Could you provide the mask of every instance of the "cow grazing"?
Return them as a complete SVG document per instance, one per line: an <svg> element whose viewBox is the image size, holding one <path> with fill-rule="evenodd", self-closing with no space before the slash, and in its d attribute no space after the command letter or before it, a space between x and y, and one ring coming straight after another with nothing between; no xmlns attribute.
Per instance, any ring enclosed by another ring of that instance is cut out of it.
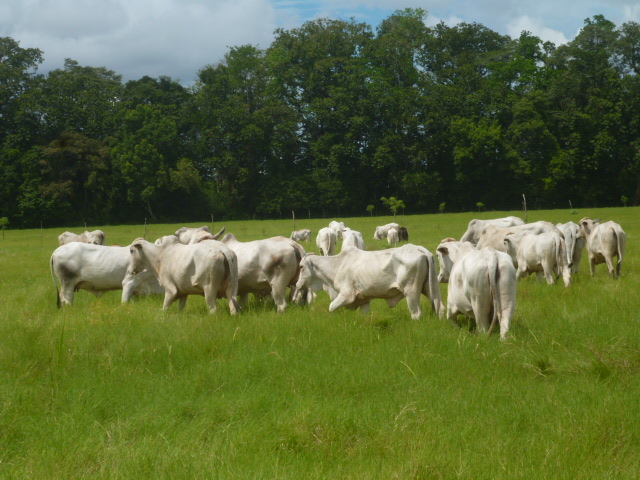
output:
<svg viewBox="0 0 640 480"><path fill-rule="evenodd" d="M329 224L328 228L332 229L335 232L337 240L342 239L342 235L344 228L345 230L345 226L344 222L332 221Z"/></svg>
<svg viewBox="0 0 640 480"><path fill-rule="evenodd" d="M373 240L382 240L387 238L389 229L393 229L397 230L400 228L399 224L395 223L390 223L385 225L376 227L373 238L375 239Z"/></svg>
<svg viewBox="0 0 640 480"><path fill-rule="evenodd" d="M176 235L163 237L154 243L141 239L135 240L129 248L130 254L130 263L128 275L135 275L144 270L153 271L165 291L163 309L167 310L175 301L179 300L179 309L183 311L189 295L203 295L211 313L217 312L217 298L228 298L231 315L239 311L237 300L238 276L238 264L235 254L221 242L209 240L189 245L181 244Z"/></svg>
<svg viewBox="0 0 640 480"><path fill-rule="evenodd" d="M406 227L400 227L398 230L398 235L399 241L404 242L408 242L409 240L409 236L408 231Z"/></svg>
<svg viewBox="0 0 640 480"><path fill-rule="evenodd" d="M610 221L604 223L585 217L580 222L580 226L582 233L586 239L586 248L590 264L590 272L592 276L595 274L595 268L597 264L606 263L609 272L613 278L619 278L626 249L626 234L620 225L616 222ZM617 263L614 267L613 257L617 257Z"/></svg>
<svg viewBox="0 0 640 480"><path fill-rule="evenodd" d="M238 295L241 305L246 305L250 293L259 296L271 295L276 305L278 312L283 312L287 306L287 288L292 288L292 297L298 301L307 298L303 292L295 292L295 285L298 278L300 260L306 253L303 247L290 239L280 236L265 239L246 242L241 242L232 234L227 234L221 241L237 254L238 261Z"/></svg>
<svg viewBox="0 0 640 480"><path fill-rule="evenodd" d="M487 220L473 219L469 222L467 229L460 239L461 242L469 242L476 246L482 233L487 226L493 226L505 228L521 225L525 223L521 218L513 216Z"/></svg>
<svg viewBox="0 0 640 480"><path fill-rule="evenodd" d="M399 241L399 239L398 230L394 229L389 229L387 233L387 240L389 245L393 247L395 247Z"/></svg>
<svg viewBox="0 0 640 480"><path fill-rule="evenodd" d="M90 232L86 231L81 234L77 234L67 231L58 236L59 244L61 246L69 243L76 242L92 244L99 245L106 245L106 237L105 233L101 230L95 230Z"/></svg>
<svg viewBox="0 0 640 480"><path fill-rule="evenodd" d="M198 240L191 241L196 237L201 239L208 238L217 240L221 237L225 230L224 226L219 232L215 234L211 234L209 227L205 225L200 227L182 227L175 232L175 236L177 236L180 243L185 244L194 243L198 243ZM206 236L210 234L210 237Z"/></svg>
<svg viewBox="0 0 640 480"><path fill-rule="evenodd" d="M349 228L345 228L343 232L343 238L342 249L349 247L353 247L358 248L362 250L366 249L365 243L361 232L353 230Z"/></svg>
<svg viewBox="0 0 640 480"><path fill-rule="evenodd" d="M402 247L378 251L366 251L354 248L345 249L337 256L324 257L308 254L302 260L300 266L300 277L297 283L297 288L309 288L316 291L326 288L332 301L329 307L330 313L343 306L349 309L360 308L363 313L368 311L371 300L378 298L386 300L390 307L395 307L399 301L406 297L409 310L413 319L420 319L422 312L420 304L421 293L428 297L436 314L444 314L439 284L437 280L437 267L435 257L423 247L407 244Z"/></svg>
<svg viewBox="0 0 640 480"><path fill-rule="evenodd" d="M497 322L499 326L501 339L505 339L515 310L517 288L516 271L509 255L489 247L478 250L469 242L458 242L450 238L442 241L437 249L440 265L439 280L448 284L447 309L447 316L454 325L458 314L475 319L479 331L491 333Z"/></svg>
<svg viewBox="0 0 640 480"><path fill-rule="evenodd" d="M571 221L563 224L559 223L555 225L562 233L564 237L568 261L572 274L578 274L582 256L586 244L586 240L581 231L579 225Z"/></svg>
<svg viewBox="0 0 640 480"><path fill-rule="evenodd" d="M569 286L571 282L571 272L567 259L565 239L561 236L554 232L545 232L538 235L529 233L509 234L504 240L507 252L518 267L516 277L518 279L535 272L539 278L543 275L549 285L555 284L555 274L561 274L565 287Z"/></svg>
<svg viewBox="0 0 640 480"><path fill-rule="evenodd" d="M290 236L290 239L297 242L305 241L309 241L311 237L312 231L309 229L300 229L302 230L293 231Z"/></svg>
<svg viewBox="0 0 640 480"><path fill-rule="evenodd" d="M107 291L123 289L122 301L126 302L134 295L160 294L164 292L153 273L141 271L138 275L125 279L130 261L129 247L106 246L75 242L58 247L53 253L50 262L51 272L57 292L57 300L58 306L73 304L75 290L86 290L98 296ZM60 283L59 289L57 279Z"/></svg>
<svg viewBox="0 0 640 480"><path fill-rule="evenodd" d="M320 254L324 256L335 255L336 244L337 240L337 236L334 230L328 227L324 227L318 231L316 239L316 244L319 250Z"/></svg>
<svg viewBox="0 0 640 480"><path fill-rule="evenodd" d="M491 225L485 227L476 245L478 249L485 247L491 247L499 251L506 252L506 247L504 244L504 240L509 233L521 233L525 232L535 234L539 234L545 232L554 232L561 236L563 235L558 228L550 222L541 221L509 227L499 227Z"/></svg>

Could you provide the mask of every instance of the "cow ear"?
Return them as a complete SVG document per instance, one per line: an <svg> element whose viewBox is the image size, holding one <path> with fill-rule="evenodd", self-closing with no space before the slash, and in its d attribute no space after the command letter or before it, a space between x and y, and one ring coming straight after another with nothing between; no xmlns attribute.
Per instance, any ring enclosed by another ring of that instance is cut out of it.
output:
<svg viewBox="0 0 640 480"><path fill-rule="evenodd" d="M447 247L441 246L437 248L437 251L443 253L441 254L448 255L449 253L449 251Z"/></svg>

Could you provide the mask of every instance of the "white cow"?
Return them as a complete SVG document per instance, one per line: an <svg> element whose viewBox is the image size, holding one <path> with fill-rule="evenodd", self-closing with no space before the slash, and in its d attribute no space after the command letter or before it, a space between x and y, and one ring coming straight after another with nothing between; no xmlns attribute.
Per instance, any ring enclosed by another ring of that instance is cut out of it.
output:
<svg viewBox="0 0 640 480"><path fill-rule="evenodd" d="M282 236L246 242L241 242L232 234L227 234L222 240L238 257L238 295L241 305L246 305L250 293L260 296L271 295L276 305L278 312L283 312L287 306L287 288L292 288L292 297L296 300L308 298L303 292L295 292L295 285L298 278L300 260L306 253L303 247L292 240Z"/></svg>
<svg viewBox="0 0 640 480"><path fill-rule="evenodd" d="M469 223L467 229L460 239L461 243L467 241L475 245L477 244L484 229L488 226L493 226L505 228L515 226L522 225L525 223L521 218L513 216L485 220L477 219L472 219Z"/></svg>
<svg viewBox="0 0 640 480"><path fill-rule="evenodd" d="M175 236L177 236L180 243L184 244L188 244L192 242L193 238L197 236L202 239L209 238L217 240L221 237L225 230L224 226L219 232L215 234L211 234L209 227L205 225L200 227L182 227L175 232ZM197 243L199 242L196 240L192 243ZM212 237L208 237L207 234L211 236Z"/></svg>
<svg viewBox="0 0 640 480"><path fill-rule="evenodd" d="M297 242L304 241L308 241L310 240L312 231L309 229L300 229L302 230L293 231L291 234L290 239Z"/></svg>
<svg viewBox="0 0 640 480"><path fill-rule="evenodd" d="M391 229L399 230L400 226L396 223L390 223L385 225L376 227L373 238L376 240L381 240L386 239L388 235L388 231Z"/></svg>
<svg viewBox="0 0 640 480"><path fill-rule="evenodd" d="M586 248L589 258L591 275L595 275L595 268L597 264L606 263L609 271L613 278L619 278L626 249L626 234L622 228L618 223L611 221L599 224L599 220L593 220L588 217L584 217L580 222L580 228L587 242ZM617 256L617 263L614 267L613 256Z"/></svg>
<svg viewBox="0 0 640 480"><path fill-rule="evenodd" d="M175 301L179 300L179 309L183 311L189 295L203 295L211 313L217 312L217 298L228 298L231 315L239 311L237 300L238 276L238 264L235 254L221 242L210 240L195 244L187 245L180 243L177 236L171 235L163 237L154 243L141 239L135 240L129 248L130 254L130 265L127 275L135 275L144 270L153 271L165 291L163 309L167 310Z"/></svg>
<svg viewBox="0 0 640 480"><path fill-rule="evenodd" d="M324 227L319 230L316 239L316 244L318 248L321 255L325 256L334 255L335 253L337 238L337 236L334 230L328 227Z"/></svg>
<svg viewBox="0 0 640 480"><path fill-rule="evenodd" d="M516 307L516 294L517 288L516 271L511 258L507 254L488 247L478 250L469 242L458 242L452 239L444 239L437 248L440 265L439 281L448 283L447 316L452 323L456 324L456 318L459 313L475 320L479 331L491 333L497 321L499 325L501 339L505 339Z"/></svg>
<svg viewBox="0 0 640 480"><path fill-rule="evenodd" d="M507 252L517 266L517 280L531 273L536 273L539 279L543 275L549 285L555 284L555 275L558 274L562 276L565 287L569 286L571 282L571 273L567 258L565 241L563 237L554 232L545 232L538 235L527 233L511 234L507 235L504 241Z"/></svg>
<svg viewBox="0 0 640 480"><path fill-rule="evenodd" d="M366 249L365 243L361 232L353 230L347 227L343 231L343 238L342 249L349 247L353 247L358 248L362 250Z"/></svg>
<svg viewBox="0 0 640 480"><path fill-rule="evenodd" d="M395 247L399 241L399 239L398 230L392 228L388 230L387 234L387 238L388 244L392 246L393 247Z"/></svg>
<svg viewBox="0 0 640 480"><path fill-rule="evenodd" d="M97 296L107 291L123 289L122 302L126 302L134 295L162 294L164 291L153 273L141 271L138 275L125 279L130 260L129 247L109 246L96 245L78 242L73 242L59 247L53 252L50 262L51 272L57 292L58 306L74 304L74 291L82 289L90 292ZM57 282L60 281L60 289Z"/></svg>
<svg viewBox="0 0 640 480"><path fill-rule="evenodd" d="M70 243L74 242L78 242L99 245L106 245L106 237L105 233L101 230L95 230L90 232L86 231L81 234L77 234L67 231L58 236L59 244L61 246Z"/></svg>
<svg viewBox="0 0 640 480"><path fill-rule="evenodd" d="M579 225L571 221L563 224L559 223L555 225L562 233L564 237L569 265L572 274L578 274L583 252L586 245L586 240L582 234Z"/></svg>
<svg viewBox="0 0 640 480"><path fill-rule="evenodd" d="M406 297L409 310L413 319L421 318L420 294L429 297L433 310L438 314L444 313L439 285L437 281L437 267L435 257L423 247L407 244L399 248L376 251L366 251L355 248L346 249L336 256L325 257L309 254L302 258L300 276L296 288L309 288L316 291L326 288L332 301L329 307L330 313L343 306L349 309L360 308L362 312L367 312L372 299L378 298L385 299L390 307L395 307L399 301Z"/></svg>
<svg viewBox="0 0 640 480"><path fill-rule="evenodd" d="M332 221L329 224L328 228L332 229L335 232L337 240L342 239L342 233L345 228L345 226L344 222Z"/></svg>
<svg viewBox="0 0 640 480"><path fill-rule="evenodd" d="M562 234L558 228L550 222L544 221L539 221L531 223L509 227L499 227L490 225L485 227L476 245L478 249L485 247L491 247L499 251L506 252L506 248L504 244L505 237L510 233L521 233L525 232L534 234L538 234L550 231L562 236Z"/></svg>

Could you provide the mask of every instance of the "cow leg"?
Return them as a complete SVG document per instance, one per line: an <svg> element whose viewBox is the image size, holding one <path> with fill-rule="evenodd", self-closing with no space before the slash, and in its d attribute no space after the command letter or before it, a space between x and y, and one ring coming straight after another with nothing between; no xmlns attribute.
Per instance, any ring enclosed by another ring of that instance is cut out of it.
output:
<svg viewBox="0 0 640 480"><path fill-rule="evenodd" d="M332 312L339 308L350 304L353 303L354 300L355 299L349 296L343 295L343 293L339 293L335 299L331 302L329 308L329 312Z"/></svg>
<svg viewBox="0 0 640 480"><path fill-rule="evenodd" d="M595 276L596 259L595 257L590 255L589 257L590 267L590 272L591 276Z"/></svg>
<svg viewBox="0 0 640 480"><path fill-rule="evenodd" d="M184 295L179 297L179 311L183 311L186 305L186 304L188 297L187 295Z"/></svg>
<svg viewBox="0 0 640 480"><path fill-rule="evenodd" d="M59 293L60 305L72 305L74 300L74 295L75 285L71 284L72 283L63 282Z"/></svg>
<svg viewBox="0 0 640 480"><path fill-rule="evenodd" d="M271 286L272 296L277 308L277 312L280 313L284 312L287 306L286 297L286 285L281 285L282 282L278 282L277 279Z"/></svg>
<svg viewBox="0 0 640 480"><path fill-rule="evenodd" d="M422 311L420 303L420 292L416 295L411 294L406 296L407 302L408 307L411 314L411 318L414 320L419 320L422 314ZM403 296L393 297L399 299L396 301L396 305Z"/></svg>
<svg viewBox="0 0 640 480"><path fill-rule="evenodd" d="M613 261L613 256L606 256L605 259L609 273L613 278L617 278L617 270L614 266Z"/></svg>
<svg viewBox="0 0 640 480"><path fill-rule="evenodd" d="M476 321L477 328L482 332L488 332L491 324L492 319L491 312L491 302L489 299L488 301L482 302L476 301L472 303L472 307Z"/></svg>
<svg viewBox="0 0 640 480"><path fill-rule="evenodd" d="M363 304L359 307L362 314L366 314L369 313L370 309L370 302L366 302L368 303Z"/></svg>
<svg viewBox="0 0 640 480"><path fill-rule="evenodd" d="M178 299L177 291L166 288L165 291L165 295L164 299L163 308L164 310L168 310L173 303Z"/></svg>

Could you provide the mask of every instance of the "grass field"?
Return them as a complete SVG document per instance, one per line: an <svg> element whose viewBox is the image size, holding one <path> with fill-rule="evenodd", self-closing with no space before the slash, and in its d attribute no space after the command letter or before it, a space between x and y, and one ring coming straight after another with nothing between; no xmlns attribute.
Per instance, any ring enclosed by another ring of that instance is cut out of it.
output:
<svg viewBox="0 0 640 480"><path fill-rule="evenodd" d="M84 291L77 293L75 305L58 311L48 262L63 229L8 231L0 242L0 478L31 479L263 479L597 479L640 479L640 262L638 258L640 208L632 208L529 212L528 220L577 221L584 216L618 221L628 234L628 248L620 280L610 279L603 264L591 279L585 253L578 279L568 289L527 278L518 283L518 306L507 342L478 335L433 316L424 297L422 320L411 320L404 300L393 310L383 301L373 301L370 314L341 310L328 314L328 298L323 292L310 307L292 306L282 315L270 304L253 303L239 315L232 318L223 299L218 314L209 315L203 297L191 297L184 312L161 310L162 298L151 297L121 306L119 291L97 298ZM493 218L522 212L486 212L398 217L410 231L410 241L434 251L441 238L462 235L470 218ZM293 224L289 221L226 222L226 229L243 241L290 233ZM342 219L352 228L363 232L369 249L385 248L385 242L372 240L374 227L392 220L388 217ZM108 243L126 245L144 233L144 226L97 227L106 231ZM174 232L180 225L149 225L147 239ZM328 224L329 219L296 220L296 227L317 229ZM314 252L314 242L303 245Z"/></svg>

